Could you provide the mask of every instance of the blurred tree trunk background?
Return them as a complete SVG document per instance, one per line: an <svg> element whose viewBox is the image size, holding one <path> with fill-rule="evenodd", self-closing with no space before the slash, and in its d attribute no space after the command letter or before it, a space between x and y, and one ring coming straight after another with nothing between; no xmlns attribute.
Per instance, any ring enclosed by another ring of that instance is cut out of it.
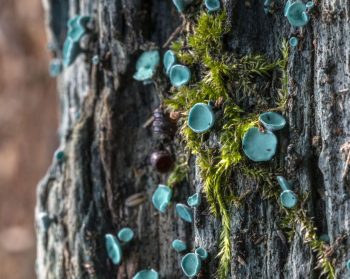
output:
<svg viewBox="0 0 350 279"><path fill-rule="evenodd" d="M61 103L60 142L66 157L64 162L54 161L38 187L37 214L37 236L38 240L37 271L39 279L80 278L131 278L140 269L155 268L163 278L184 278L180 265L181 257L171 249L171 241L177 238L186 240L192 247L201 246L208 250L210 257L201 274L202 278L214 278L218 264L220 221L211 215L205 201L195 212L195 221L192 226L181 221L175 214L174 204L185 200L190 193L201 190L201 179L193 157L190 161L189 180L176 187L173 202L165 214L159 214L149 200L158 183L166 183L166 176L155 174L149 163L149 156L160 144L152 136L150 126L144 125L160 103L158 96L164 86L145 85L132 79L137 58L151 43L161 48L182 21L171 1L157 0L107 0L91 1L45 0L44 4L50 41L58 44L61 50L65 37L67 20L75 15L91 15L96 21L96 34L92 35L88 51L82 55L58 77L58 90ZM350 137L349 92L349 4L343 0L325 0L318 3L316 11L310 23L304 28L299 49L291 50L287 70L289 80L287 114L288 130L280 135L279 153L273 161L282 167L281 173L293 182L296 192L310 196L304 205L309 216L313 217L317 235L328 234L330 238L329 260L335 266L337 278L348 278L345 263L350 257L345 245L339 245L339 237L349 232L349 176L346 172L348 150L344 146ZM259 193L259 183L235 170L231 185L237 194L245 197L240 206L231 208L231 256L229 278L317 278L322 270L316 269L317 259L306 239L302 224L296 225L296 232L288 242L281 226L278 203L263 199ZM226 50L241 55L253 53L264 54L271 62L279 59L282 38L289 38L293 31L283 14L284 3L275 1L275 13L268 15L264 13L262 1L254 0L241 1L224 0L222 4L228 14L227 24L232 28L224 41ZM126 251L121 266L113 266L107 256L103 238L106 233L115 233L124 226L133 227L137 238ZM148 200L134 207L127 207L125 200L136 193L143 193ZM279 73L273 73L267 94L275 94ZM91 63L94 55L101 57L98 66Z"/></svg>

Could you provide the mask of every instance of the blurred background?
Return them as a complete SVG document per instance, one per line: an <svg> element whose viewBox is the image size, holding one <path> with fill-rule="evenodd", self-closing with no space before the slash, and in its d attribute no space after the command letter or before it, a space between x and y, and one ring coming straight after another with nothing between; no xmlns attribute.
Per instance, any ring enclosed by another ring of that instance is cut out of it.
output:
<svg viewBox="0 0 350 279"><path fill-rule="evenodd" d="M43 18L43 12L40 0L15 1L11 0L0 0L0 279L29 279L36 278L34 270L35 256L34 210L35 204L36 186L38 182L45 173L52 159L52 155L58 143L56 133L58 118L56 89L55 81L48 76L48 62L50 58L47 49L47 44Z"/></svg>

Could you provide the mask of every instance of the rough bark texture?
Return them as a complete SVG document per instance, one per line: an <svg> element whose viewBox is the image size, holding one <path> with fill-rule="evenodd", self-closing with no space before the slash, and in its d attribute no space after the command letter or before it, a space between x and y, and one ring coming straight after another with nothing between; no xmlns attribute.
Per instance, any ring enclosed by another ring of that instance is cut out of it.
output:
<svg viewBox="0 0 350 279"><path fill-rule="evenodd" d="M149 201L157 184L163 182L166 177L157 176L148 165L149 154L159 143L152 138L150 129L142 127L159 103L157 88L152 85L145 86L132 79L136 59L147 42L153 42L160 47L180 23L179 17L170 0L137 0L61 1L47 0L45 4L50 39L61 45L66 33L65 24L68 18L76 14L89 14L96 18L97 32L86 55L81 55L73 65L64 71L58 80L61 107L60 138L67 157L64 163L53 162L47 174L38 187L37 223L38 245L37 270L38 278L131 278L137 270L150 267L159 271L162 278L184 278L179 266L180 256L171 250L171 241L176 238L186 239L192 247L201 245L210 252L210 260L202 272L204 278L214 278L217 261L220 222L210 215L205 203L195 213L196 222L191 226L176 218L173 205L165 214L159 215ZM318 4L318 13L305 28L300 50L292 50L288 66L289 80L288 131L280 135L280 152L273 163L283 165L285 176L292 181L299 192L312 194L308 207L316 222L319 232L329 234L332 244L340 234L350 232L348 210L350 205L348 176L343 177L346 159L339 149L350 137L348 105L349 107L349 3L344 0L325 0ZM297 232L289 245L281 240L277 214L279 205L270 201L263 201L256 190L258 184L236 172L232 184L238 195L253 190L241 207L232 209L232 256L230 278L316 278L315 258L310 248ZM278 8L274 15L265 16L261 1L251 0L250 7L243 1L227 0L223 2L228 12L232 29L226 41L227 50L242 54L263 53L271 60L278 59L281 39L290 36L293 30L282 15L283 3L277 4ZM114 233L124 225L135 229L137 238L127 250L121 266L115 267L108 261L104 245L104 234ZM184 200L188 194L201 189L201 178L192 159L192 176L189 182L177 188L173 203ZM348 278L345 263L350 256L348 249L341 249L335 262L338 278ZM136 207L131 208L124 206L127 196L140 192L146 193L148 201ZM92 66L91 59L95 53L102 57L102 66ZM273 78L270 95L274 93L277 81Z"/></svg>

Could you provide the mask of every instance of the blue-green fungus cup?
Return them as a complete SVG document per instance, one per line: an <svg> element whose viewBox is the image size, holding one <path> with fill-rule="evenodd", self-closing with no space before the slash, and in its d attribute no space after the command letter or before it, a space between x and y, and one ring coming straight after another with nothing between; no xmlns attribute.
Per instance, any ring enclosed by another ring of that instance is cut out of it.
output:
<svg viewBox="0 0 350 279"><path fill-rule="evenodd" d="M328 234L322 234L319 238L319 240L324 241L322 242L330 243L330 238Z"/></svg>
<svg viewBox="0 0 350 279"><path fill-rule="evenodd" d="M287 208L294 208L298 202L298 199L296 195L293 191L290 190L290 186L287 180L282 176L277 176L277 180L279 184L283 191L280 196L280 200L282 205Z"/></svg>
<svg viewBox="0 0 350 279"><path fill-rule="evenodd" d="M201 201L201 197L199 193L195 193L195 194L189 197L188 196L187 203L190 207L198 207L200 205Z"/></svg>
<svg viewBox="0 0 350 279"><path fill-rule="evenodd" d="M167 207L169 204L172 197L172 194L173 192L171 188L165 185L160 184L154 193L152 197L152 202L156 209L157 209L162 213L164 213L165 212Z"/></svg>
<svg viewBox="0 0 350 279"><path fill-rule="evenodd" d="M208 257L208 252L203 248L202 247L198 247L195 251L195 254L200 257L201 260L203 261L207 259Z"/></svg>
<svg viewBox="0 0 350 279"><path fill-rule="evenodd" d="M286 124L286 121L284 117L278 113L274 112L267 112L260 114L259 119L259 120L267 130L271 131L275 131L280 130L284 128Z"/></svg>
<svg viewBox="0 0 350 279"><path fill-rule="evenodd" d="M165 69L166 74L169 75L171 67L176 63L176 57L175 53L171 50L167 50L169 51L166 51L163 57L163 65Z"/></svg>
<svg viewBox="0 0 350 279"><path fill-rule="evenodd" d="M114 235L110 234L106 234L105 237L105 244L107 252L107 253L113 264L118 265L121 263L122 257L122 248L120 243L116 237Z"/></svg>
<svg viewBox="0 0 350 279"><path fill-rule="evenodd" d="M59 149L56 150L54 154L54 157L56 161L61 162L65 159L65 154L64 150L59 148Z"/></svg>
<svg viewBox="0 0 350 279"><path fill-rule="evenodd" d="M159 64L160 60L159 52L156 50L152 50L150 51L146 51L141 54L136 63L136 71L134 75L133 76L134 79L140 81L150 81L154 75Z"/></svg>
<svg viewBox="0 0 350 279"><path fill-rule="evenodd" d="M172 243L172 247L175 251L179 252L183 252L183 251L187 250L187 246L185 242L181 240L175 239Z"/></svg>
<svg viewBox="0 0 350 279"><path fill-rule="evenodd" d="M134 279L159 279L159 275L158 272L153 269L146 269L138 272L133 278Z"/></svg>
<svg viewBox="0 0 350 279"><path fill-rule="evenodd" d="M306 25L309 21L309 17L307 13L306 12L306 6L303 2L299 1L292 3L289 0L286 4L285 9L285 15L287 18L290 24L294 27L302 27Z"/></svg>
<svg viewBox="0 0 350 279"><path fill-rule="evenodd" d="M82 51L79 45L79 43L75 42L74 41L74 40L69 37L67 37L64 43L63 50L63 63L65 67L67 67L71 65Z"/></svg>
<svg viewBox="0 0 350 279"><path fill-rule="evenodd" d="M179 64L175 64L170 68L169 77L172 85L177 88L187 84L190 81L191 77L191 73L188 67Z"/></svg>
<svg viewBox="0 0 350 279"><path fill-rule="evenodd" d="M61 59L55 58L51 60L49 66L49 75L52 77L57 77L62 71L62 63Z"/></svg>
<svg viewBox="0 0 350 279"><path fill-rule="evenodd" d="M119 231L117 235L119 240L124 243L127 243L131 241L134 237L134 233L131 228L126 227L124 228L123 228Z"/></svg>
<svg viewBox="0 0 350 279"><path fill-rule="evenodd" d="M71 65L77 57L82 51L80 47L79 43L81 39L87 32L86 26L91 19L91 16L82 16L78 15L68 20L68 30L66 39L64 43L63 50L63 63L66 68Z"/></svg>
<svg viewBox="0 0 350 279"><path fill-rule="evenodd" d="M194 253L187 253L182 259L181 263L181 267L184 273L187 277L191 278L195 276L200 272L201 266L201 260L199 256Z"/></svg>
<svg viewBox="0 0 350 279"><path fill-rule="evenodd" d="M253 127L248 130L245 134L243 138L242 144L243 150L246 156L251 160L257 162L268 161L272 159L276 152L277 144L277 138L273 132L268 131L262 132L257 128Z"/></svg>
<svg viewBox="0 0 350 279"><path fill-rule="evenodd" d="M179 203L177 204L176 205L176 211L180 218L189 223L192 223L193 221L193 214L191 208L183 204Z"/></svg>
<svg viewBox="0 0 350 279"><path fill-rule="evenodd" d="M350 260L348 260L346 264L347 269L350 270Z"/></svg>
<svg viewBox="0 0 350 279"><path fill-rule="evenodd" d="M299 41L298 38L293 36L293 37L290 38L289 41L290 46L294 48L295 47L297 46Z"/></svg>
<svg viewBox="0 0 350 279"><path fill-rule="evenodd" d="M293 191L289 190L286 190L281 193L280 198L281 204L285 207L291 209L289 208L294 208L298 202L298 199L296 195Z"/></svg>
<svg viewBox="0 0 350 279"><path fill-rule="evenodd" d="M209 12L213 12L219 10L221 5L220 2L220 0L205 0L205 5Z"/></svg>
<svg viewBox="0 0 350 279"><path fill-rule="evenodd" d="M215 115L210 105L208 105L204 103L196 103L190 110L188 118L188 125L191 129L192 130L197 133L202 133L207 131L212 128L215 122Z"/></svg>
<svg viewBox="0 0 350 279"><path fill-rule="evenodd" d="M314 6L315 5L313 1L308 1L306 4L306 6L307 10L311 10Z"/></svg>
<svg viewBox="0 0 350 279"><path fill-rule="evenodd" d="M191 4L193 0L172 0L178 12L182 13L187 7L187 6Z"/></svg>

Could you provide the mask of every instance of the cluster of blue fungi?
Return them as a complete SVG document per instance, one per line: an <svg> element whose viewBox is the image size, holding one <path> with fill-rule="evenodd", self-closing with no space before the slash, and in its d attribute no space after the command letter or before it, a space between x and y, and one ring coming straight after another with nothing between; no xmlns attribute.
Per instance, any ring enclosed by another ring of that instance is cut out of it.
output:
<svg viewBox="0 0 350 279"><path fill-rule="evenodd" d="M283 116L275 112L268 111L263 113L259 117L259 121L263 127L252 127L243 135L242 146L244 154L251 160L255 162L262 162L271 160L276 152L278 140L275 132L285 127L286 121ZM51 59L49 72L52 77L58 76L63 68L62 64L66 67L70 66L82 51L81 40L89 31L88 24L91 20L91 16L82 16L78 15L68 21L68 31L63 50L63 64L60 58ZM171 246L176 252L184 254L181 261L181 267L185 275L190 278L195 277L200 271L203 263L208 257L208 252L202 247L198 247L192 252L188 252L188 247L183 240L175 239ZM215 124L215 114L211 102L207 103L197 103L189 110L187 124L194 133L203 133L209 131ZM191 78L191 73L189 67L177 63L176 54L172 50L168 50L164 53L163 60L164 72L169 78L171 85L177 88L188 84ZM160 62L160 55L158 50L150 50L142 53L137 61L133 78L146 84L151 83ZM300 0L288 0L285 5L284 15L293 28L301 28L309 22L311 10L315 7L313 0L305 3ZM123 249L134 237L134 232L127 227L120 230L116 236L112 234L105 234L106 251L113 264L118 265L122 262ZM173 193L172 188L160 183L152 196L152 205L161 213L165 213L171 201ZM199 192L187 198L187 204L177 203L175 209L178 216L184 221L189 223L193 223L193 209L199 206L201 202L201 196ZM291 189L289 182L282 176L277 176L277 180L282 190L280 197L280 203L286 208L294 208L298 202L298 197ZM138 272L132 279L159 279L159 273L152 269L145 269ZM220 0L205 0L204 4L208 12L214 12L220 9ZM194 0L172 0L177 10L182 13ZM264 12L272 13L274 0L264 0ZM56 161L63 162L65 158L64 149L58 149L54 156ZM290 47L297 47L299 42L298 37L292 36L289 40ZM96 54L92 59L92 64L97 65L100 61ZM329 242L329 235L322 235L320 239ZM350 259L345 265L350 271ZM168 155L157 152L158 157ZM165 168L165 173L170 168Z"/></svg>

